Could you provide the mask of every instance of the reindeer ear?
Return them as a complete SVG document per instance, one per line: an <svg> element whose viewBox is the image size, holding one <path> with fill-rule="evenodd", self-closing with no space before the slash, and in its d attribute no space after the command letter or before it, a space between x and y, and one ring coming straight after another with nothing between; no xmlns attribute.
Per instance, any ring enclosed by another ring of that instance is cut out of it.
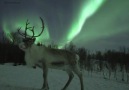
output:
<svg viewBox="0 0 129 90"><path fill-rule="evenodd" d="M19 46L20 49L24 51L26 50L26 47L24 43L20 43Z"/></svg>

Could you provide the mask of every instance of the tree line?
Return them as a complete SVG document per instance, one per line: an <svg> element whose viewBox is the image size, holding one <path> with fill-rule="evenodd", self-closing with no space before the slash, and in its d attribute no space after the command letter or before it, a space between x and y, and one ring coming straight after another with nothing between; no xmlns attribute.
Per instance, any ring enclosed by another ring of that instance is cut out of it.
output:
<svg viewBox="0 0 129 90"><path fill-rule="evenodd" d="M77 48L73 43L68 44L70 45L65 46L65 49L76 53L78 54L80 58L79 63L80 63L80 67L83 69L87 69L91 68L92 62L96 61L96 59L99 63L99 68L101 71L103 67L102 66L102 62L105 61L109 63L113 70L115 68L117 64L119 64L121 68L122 69L125 65L127 69L128 66L129 68L129 49L122 47L124 48L120 48L120 50L106 50L105 52L97 51L95 53L91 53L90 50L86 49L82 47L81 48ZM15 45L14 42L10 42L8 39L4 38L3 39L1 43L0 41L0 63L6 63L11 62L15 64L13 65L21 64L25 64L24 59L24 53L23 51L19 49L18 45ZM47 46L50 48L58 48L58 45L54 44L52 44ZM36 45L40 45L42 44L38 44Z"/></svg>

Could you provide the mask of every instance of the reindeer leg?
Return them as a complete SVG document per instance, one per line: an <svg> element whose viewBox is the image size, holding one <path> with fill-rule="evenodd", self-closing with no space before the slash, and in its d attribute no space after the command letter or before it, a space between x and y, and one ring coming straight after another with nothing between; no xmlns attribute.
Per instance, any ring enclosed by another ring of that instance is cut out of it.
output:
<svg viewBox="0 0 129 90"><path fill-rule="evenodd" d="M84 86L83 81L82 73L79 69L78 66L75 66L73 69L73 70L75 73L76 75L77 73L78 78L79 76L81 86L81 90L84 90Z"/></svg>
<svg viewBox="0 0 129 90"><path fill-rule="evenodd" d="M43 65L43 77L44 81L42 89L45 90L49 90L48 81L47 80L48 72L48 68L44 62Z"/></svg>
<svg viewBox="0 0 129 90"><path fill-rule="evenodd" d="M66 84L63 88L62 90L66 90L67 86L68 87L74 76L73 72L69 70L65 71L68 73L69 79Z"/></svg>

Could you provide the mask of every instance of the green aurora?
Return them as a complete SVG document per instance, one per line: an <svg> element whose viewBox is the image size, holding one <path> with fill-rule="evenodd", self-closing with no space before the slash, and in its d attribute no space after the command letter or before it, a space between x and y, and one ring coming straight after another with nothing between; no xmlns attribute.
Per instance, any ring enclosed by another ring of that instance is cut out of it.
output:
<svg viewBox="0 0 129 90"><path fill-rule="evenodd" d="M78 11L81 11L76 13L78 14L79 12L79 15L76 15L76 16L72 24L71 25L71 26L67 35L66 34L67 38L65 38L69 41L73 41L71 40L75 38L73 37L76 37L81 31L83 26L87 19L95 13L104 2L106 0L88 0L88 3L87 0L84 0L86 1L81 3L84 5L81 6L81 10Z"/></svg>
<svg viewBox="0 0 129 90"><path fill-rule="evenodd" d="M25 26L27 19L19 17L18 19L14 21L13 19L13 22L8 22L7 24L7 20L3 21L3 29L6 36L10 41L13 41L12 38L11 32L17 32L17 29L21 28L21 32L23 32L24 34ZM45 42L50 39L50 34L49 36L48 28L45 22L45 29L43 33L40 37L37 37L35 43L41 43ZM30 27L35 26L35 35L39 34L42 28L40 27L42 27L41 22L40 20L39 22L40 18L39 20L37 19L30 20L28 19L30 24L29 25ZM32 36L32 32L29 32L28 30L27 34L31 36Z"/></svg>
<svg viewBox="0 0 129 90"><path fill-rule="evenodd" d="M60 9L53 8L52 10L56 9L55 14L54 12L53 17L51 17L51 15L48 17L54 18L56 18L54 20L58 19L60 19L60 21L58 20L57 21L57 23L63 23L58 26L58 25L59 24L54 24L56 28L55 34L53 29L50 24L51 23L52 24L56 22L56 21L50 22L52 21L49 21L54 19L43 18L45 23L45 29L43 35L39 37L36 39L36 43L40 42L42 43L46 43L47 41L56 40L51 37L52 34L57 35L56 37L56 39L60 39L56 41L58 42L52 41L56 43L61 47L70 42L72 42L76 44L81 46L88 45L92 47L91 44L94 43L94 45L98 41L103 39L107 39L111 37L119 35L121 33L126 33L128 30L128 20L126 20L129 14L128 12L128 8L129 4L128 3L127 4L128 0L124 0L123 2L119 0L111 0L113 1L107 0L81 0L81 3L78 7L74 6L71 5L72 9L76 9L72 11L74 11L74 15L73 12L71 15L72 19L68 17L70 24L65 26L63 22L65 16L63 12L64 8ZM13 13L11 17L9 14L8 18L5 14L5 17L2 18L2 28L6 34L7 37L11 42L12 40L11 32L16 32L19 27L21 27L21 29L24 33L24 29L27 18L28 19L30 23L30 26L35 26L35 34L36 34L40 33L41 27L41 22L39 18L39 15L42 16L45 14L48 15L49 13L49 11L47 13L47 9L48 10L50 10L52 7L49 9L48 7L44 14L39 14L39 13L32 15L34 13L28 11L22 12L20 13L24 13L27 15L16 15L16 17L12 18L14 14ZM63 34L58 33L58 29L62 29ZM29 32L27 33L30 35L33 33ZM103 42L101 43L107 44L106 40L105 42ZM58 18L58 12L60 16ZM58 34L59 34L60 37L58 38ZM41 6L43 4L40 4L40 8ZM47 6L50 7L50 5ZM48 29L51 28L51 30ZM61 11L58 10L63 10ZM25 13L28 12L27 14Z"/></svg>
<svg viewBox="0 0 129 90"><path fill-rule="evenodd" d="M95 46L95 45L93 45L95 48L101 46L97 46L98 44L99 43L100 43L99 45L108 45L106 46L110 45L110 43L114 43L112 40L106 41L108 38L115 37L121 34L122 33L128 33L128 27L129 29L128 23L128 19L127 19L129 14L128 11L128 7L129 3L122 1L124 2L118 1L115 5L114 7L114 3L116 3L116 1L111 1L113 2L107 1L103 4L105 5L101 7L99 11L96 11L98 12L94 14L94 16L87 20L87 21L84 26L82 31L80 32L78 36L73 39L73 42L79 44L80 40L82 42L80 46L83 46L84 43L88 43L84 45L86 45L89 46L89 49L91 45L92 48L92 43L96 44L96 47ZM101 43L97 42L100 41L101 39ZM111 42L109 43L106 42ZM114 47L116 47L115 45ZM116 39L117 41L117 38ZM119 42L118 43L119 45Z"/></svg>

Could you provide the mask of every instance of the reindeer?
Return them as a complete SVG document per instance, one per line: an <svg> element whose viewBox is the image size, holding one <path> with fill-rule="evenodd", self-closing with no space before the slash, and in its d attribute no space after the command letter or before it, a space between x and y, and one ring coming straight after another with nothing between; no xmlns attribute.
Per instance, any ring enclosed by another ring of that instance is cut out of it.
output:
<svg viewBox="0 0 129 90"><path fill-rule="evenodd" d="M63 88L62 90L66 90L72 80L74 76L73 71L79 78L80 82L81 90L84 90L83 80L82 73L80 70L78 63L79 57L78 55L72 52L65 50L61 49L57 49L49 48L44 45L40 46L38 46L35 44L34 43L36 39L36 37L38 37L43 33L44 29L44 22L42 18L40 16L40 19L42 23L42 28L41 32L37 35L36 36L34 30L34 26L32 27L28 27L29 24L28 19L26 22L25 31L24 33L20 31L22 29L20 28L19 27L18 32L22 37L23 35L23 39L22 43L19 44L19 48L25 52L25 61L28 66L32 67L36 67L36 66L41 68L42 70L43 68L43 76L44 82L42 88L42 90L49 90L48 82L47 78L48 74L48 68L57 69L66 71L69 77L68 81L67 82ZM32 35L28 35L27 33L27 29L28 30L32 32Z"/></svg>

